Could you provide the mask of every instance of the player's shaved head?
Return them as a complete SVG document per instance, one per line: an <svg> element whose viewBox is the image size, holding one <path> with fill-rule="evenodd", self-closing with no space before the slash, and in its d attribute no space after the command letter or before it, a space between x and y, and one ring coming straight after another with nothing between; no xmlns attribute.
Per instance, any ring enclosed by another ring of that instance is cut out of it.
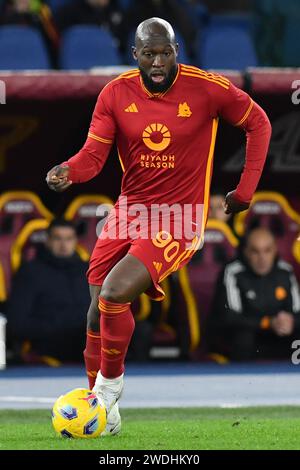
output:
<svg viewBox="0 0 300 470"><path fill-rule="evenodd" d="M160 18L154 17L142 22L137 28L135 36L135 45L132 49L134 58L137 60L143 81L149 91L156 93L160 93L166 91L172 85L177 73L177 63L176 61L178 49L178 45L175 41L175 34L171 25L166 21Z"/></svg>
<svg viewBox="0 0 300 470"><path fill-rule="evenodd" d="M148 19L139 24L136 31L135 38L135 43L136 47L140 47L146 41L150 39L159 39L164 38L170 43L175 45L176 44L174 31L172 27L168 22L160 18L154 17L149 19Z"/></svg>

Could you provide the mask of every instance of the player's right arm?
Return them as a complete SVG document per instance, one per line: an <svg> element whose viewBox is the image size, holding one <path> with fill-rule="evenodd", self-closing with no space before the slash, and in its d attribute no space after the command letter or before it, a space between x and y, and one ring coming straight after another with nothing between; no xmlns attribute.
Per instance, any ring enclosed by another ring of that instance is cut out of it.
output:
<svg viewBox="0 0 300 470"><path fill-rule="evenodd" d="M112 87L105 87L99 95L90 126L86 142L80 151L75 155L63 163L52 168L48 173L46 179L49 188L57 192L65 191L72 183L79 183L88 181L100 173L106 161L115 137L116 125L111 107Z"/></svg>

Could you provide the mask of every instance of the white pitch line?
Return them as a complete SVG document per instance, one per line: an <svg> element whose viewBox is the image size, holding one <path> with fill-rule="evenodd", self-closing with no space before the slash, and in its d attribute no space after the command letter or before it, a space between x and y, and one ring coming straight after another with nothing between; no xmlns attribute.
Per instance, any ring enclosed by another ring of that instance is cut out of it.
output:
<svg viewBox="0 0 300 470"><path fill-rule="evenodd" d="M0 402L26 403L40 403L49 404L53 405L58 398L45 397L41 397L9 396L0 396ZM221 403L208 406L213 406L217 408L232 409L241 408L249 406L248 404L237 403L231 402L233 403ZM168 407L168 404L164 404L164 407ZM171 407L176 407L176 405L172 404ZM200 406L194 404L191 406ZM134 406L129 405L130 408ZM126 409L129 406L125 406Z"/></svg>
<svg viewBox="0 0 300 470"><path fill-rule="evenodd" d="M46 403L53 404L57 400L57 396L56 398L46 397L35 397L15 396L3 396L1 397L0 398L0 402L14 402L27 403L25 402L34 403Z"/></svg>
<svg viewBox="0 0 300 470"><path fill-rule="evenodd" d="M57 399L58 398L44 397L40 397L20 396L4 396L0 397L0 402L4 402L25 403L39 403L52 404L52 406ZM215 405L216 407L225 408L239 408L244 406L246 406L240 403L221 403ZM174 407L174 404L170 405ZM164 405L167 406L167 404Z"/></svg>
<svg viewBox="0 0 300 470"><path fill-rule="evenodd" d="M221 408L226 409L230 409L241 408L247 406L247 405L240 403L223 403L218 406Z"/></svg>

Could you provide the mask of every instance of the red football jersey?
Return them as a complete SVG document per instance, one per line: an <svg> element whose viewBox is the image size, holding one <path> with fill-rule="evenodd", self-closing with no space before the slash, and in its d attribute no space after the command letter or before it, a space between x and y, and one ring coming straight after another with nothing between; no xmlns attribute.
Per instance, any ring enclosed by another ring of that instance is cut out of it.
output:
<svg viewBox="0 0 300 470"><path fill-rule="evenodd" d="M177 74L170 88L162 93L152 94L145 87L138 69L134 69L121 75L107 85L100 93L92 119L86 143L80 152L66 162L71 168L70 179L74 182L84 182L95 176L101 170L114 140L117 144L121 166L124 172L122 183L121 196L127 196L128 204L141 203L147 205L154 204L203 204L206 219L209 201L209 191L212 172L214 150L219 118L220 116L233 125L242 127L246 130L248 139L247 145L246 166L236 192L237 198L244 201L250 201L259 179L267 152L270 136L270 125L265 113L246 93L236 87L225 77L203 71L195 67L179 64Z"/></svg>

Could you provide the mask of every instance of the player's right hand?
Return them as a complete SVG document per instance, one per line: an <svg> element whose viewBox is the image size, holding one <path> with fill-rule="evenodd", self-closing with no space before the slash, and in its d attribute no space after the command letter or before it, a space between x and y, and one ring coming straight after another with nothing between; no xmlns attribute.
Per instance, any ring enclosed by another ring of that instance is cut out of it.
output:
<svg viewBox="0 0 300 470"><path fill-rule="evenodd" d="M66 190L73 183L69 179L70 168L67 166L63 166L57 165L54 167L47 173L46 180L47 183L49 188L57 192L62 192Z"/></svg>

